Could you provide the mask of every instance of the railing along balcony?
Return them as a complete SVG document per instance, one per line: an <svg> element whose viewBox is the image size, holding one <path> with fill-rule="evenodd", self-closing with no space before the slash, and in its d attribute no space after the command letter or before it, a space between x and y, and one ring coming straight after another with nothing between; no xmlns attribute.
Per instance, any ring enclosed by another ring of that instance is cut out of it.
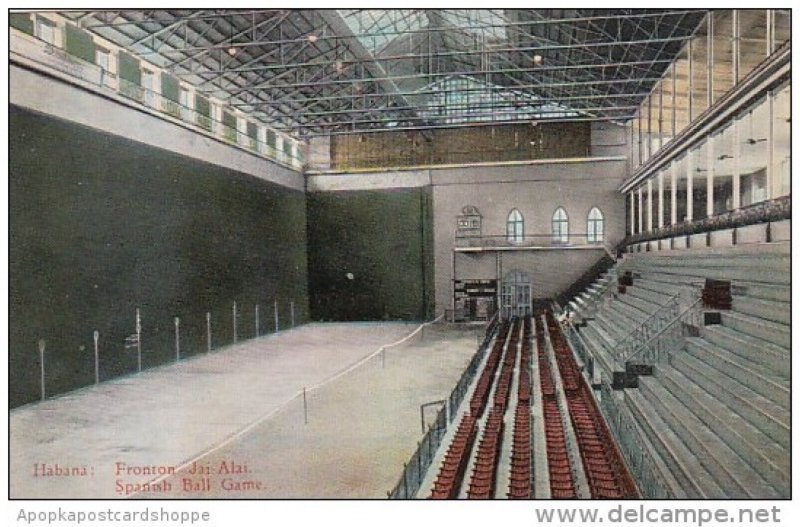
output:
<svg viewBox="0 0 800 527"><path fill-rule="evenodd" d="M148 112L158 116L166 116L178 120L201 133L213 135L217 139L244 148L264 157L300 169L303 159L283 151L248 134L227 125L211 116L199 112L195 109L168 98L155 91L120 77L104 69L97 65L74 56L62 49L32 36L24 34L12 29L10 33L10 51L24 58L35 67L43 70L59 72L82 82L82 85L100 94L111 94L124 97L128 104L145 108Z"/></svg>
<svg viewBox="0 0 800 527"><path fill-rule="evenodd" d="M456 232L455 241L455 248L467 252L471 250L508 250L531 249L570 249L577 248L606 250L602 239L596 241L585 234L574 234L559 236L554 236L550 234L534 234L521 236L499 235L460 235Z"/></svg>

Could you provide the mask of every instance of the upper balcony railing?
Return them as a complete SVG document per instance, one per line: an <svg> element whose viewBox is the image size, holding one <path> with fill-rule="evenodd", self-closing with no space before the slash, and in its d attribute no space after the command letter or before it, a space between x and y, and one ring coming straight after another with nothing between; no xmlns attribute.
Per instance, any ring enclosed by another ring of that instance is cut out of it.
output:
<svg viewBox="0 0 800 527"><path fill-rule="evenodd" d="M81 81L83 86L87 86L98 93L122 96L127 104L143 108L150 113L162 118L165 116L177 120L198 132L229 144L248 150L255 154L299 170L303 165L303 160L292 152L286 152L272 144L262 141L257 134L254 136L220 121L195 109L163 96L157 92L121 78L116 75L93 63L82 60L53 45L28 35L12 30L10 34L10 51L23 57L41 69L60 72Z"/></svg>
<svg viewBox="0 0 800 527"><path fill-rule="evenodd" d="M456 234L455 241L455 248L460 249L548 249L587 248L605 249L604 240L591 238L586 233L557 236L550 234L536 234L519 236L505 235L471 235L467 236Z"/></svg>

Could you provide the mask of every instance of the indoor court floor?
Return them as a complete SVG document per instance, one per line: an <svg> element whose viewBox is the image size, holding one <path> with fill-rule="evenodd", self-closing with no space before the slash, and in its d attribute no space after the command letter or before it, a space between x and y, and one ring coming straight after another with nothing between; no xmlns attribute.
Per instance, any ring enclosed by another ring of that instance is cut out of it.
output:
<svg viewBox="0 0 800 527"><path fill-rule="evenodd" d="M419 326L407 323L315 323L245 342L215 352L86 388L10 411L11 498L386 498L421 437L420 404L446 398L476 349L479 327L461 329L445 325L427 326L400 344L380 351L382 347L402 340Z"/></svg>

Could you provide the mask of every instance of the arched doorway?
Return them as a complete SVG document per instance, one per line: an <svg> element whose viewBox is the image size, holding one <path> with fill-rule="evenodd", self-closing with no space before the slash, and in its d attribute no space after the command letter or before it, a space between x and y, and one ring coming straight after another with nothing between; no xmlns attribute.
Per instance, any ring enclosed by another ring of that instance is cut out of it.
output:
<svg viewBox="0 0 800 527"><path fill-rule="evenodd" d="M532 284L529 274L519 271L510 271L503 279L501 291L501 299L502 317L509 318L516 316L524 316L532 313Z"/></svg>

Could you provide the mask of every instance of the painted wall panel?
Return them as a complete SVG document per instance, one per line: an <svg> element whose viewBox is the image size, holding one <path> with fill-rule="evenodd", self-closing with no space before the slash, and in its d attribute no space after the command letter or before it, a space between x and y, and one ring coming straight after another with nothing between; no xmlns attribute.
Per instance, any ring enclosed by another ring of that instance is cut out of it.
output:
<svg viewBox="0 0 800 527"><path fill-rule="evenodd" d="M124 348L125 338L135 332L135 309L141 309L143 332L143 363L146 368L174 359L174 316L181 316L182 352L185 356L206 351L205 312L211 311L214 348L232 342L233 300L238 304L237 324L240 338L254 335L254 306L261 304L261 330L273 329L273 302L277 297L283 329L289 325L289 303L294 300L298 324L308 319L305 194L257 178L13 106L10 111L9 238L9 367L14 380L10 395L11 407L37 399L39 394L38 339L45 339L48 393L59 393L93 382L93 330L100 331L102 380L136 371L135 350Z"/></svg>
<svg viewBox="0 0 800 527"><path fill-rule="evenodd" d="M430 227L432 220L430 188L388 189L364 191L318 192L308 194L309 287L312 318L319 320L365 320L398 319L421 320L430 315L433 247Z"/></svg>

